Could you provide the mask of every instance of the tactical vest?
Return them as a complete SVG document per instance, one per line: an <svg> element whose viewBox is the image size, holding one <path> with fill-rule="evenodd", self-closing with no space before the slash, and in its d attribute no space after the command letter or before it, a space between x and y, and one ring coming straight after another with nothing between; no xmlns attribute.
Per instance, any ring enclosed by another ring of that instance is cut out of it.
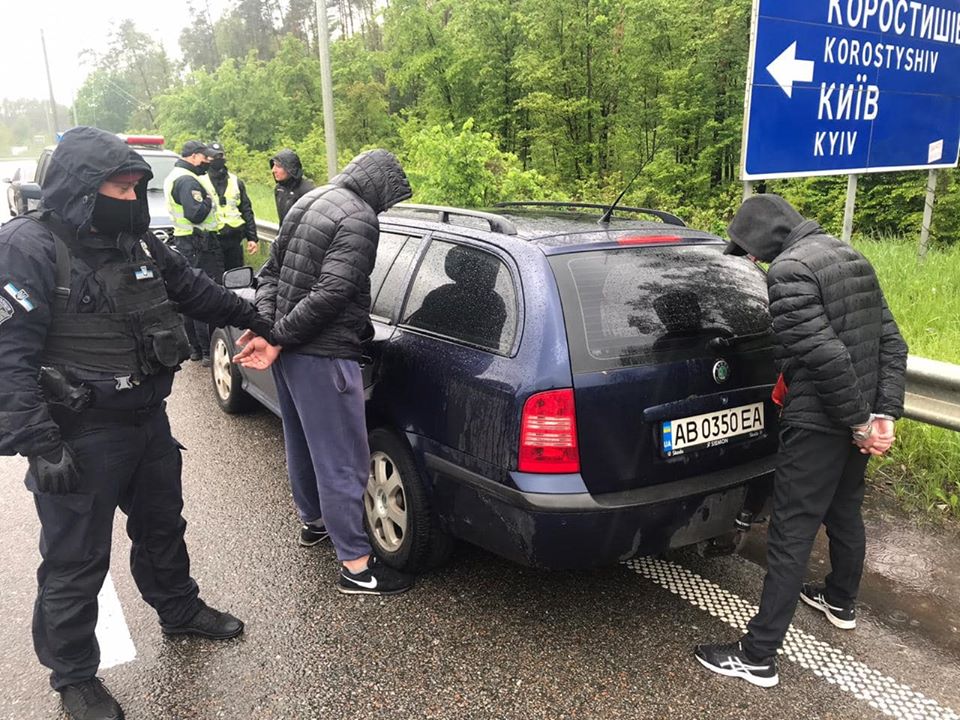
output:
<svg viewBox="0 0 960 720"><path fill-rule="evenodd" d="M193 223L185 217L183 207L173 196L173 185L179 178L187 176L195 178L212 199L218 196L209 177L205 175L197 175L185 168L175 166L164 181L164 190L167 209L174 226L174 237L180 237L193 235L195 230L210 232L215 232L221 228L218 212L215 205L200 224Z"/></svg>
<svg viewBox="0 0 960 720"><path fill-rule="evenodd" d="M100 376L117 377L119 389L122 378L135 384L140 378L175 368L190 355L190 348L180 315L168 297L160 271L141 242L134 244L134 259L109 262L94 269L72 253L63 238L65 227L45 214L30 219L41 224L54 238L56 245L56 278L55 299L51 305L52 317L41 358L42 364L69 371L75 376L91 379ZM91 286L103 291L111 312L81 312L80 307L90 300L71 291L71 269L77 265L83 276L92 278Z"/></svg>
<svg viewBox="0 0 960 720"><path fill-rule="evenodd" d="M238 177L232 173L228 173L228 179L222 203L218 205L218 211L220 226L228 226L234 228L239 228L245 224L239 208L241 198Z"/></svg>

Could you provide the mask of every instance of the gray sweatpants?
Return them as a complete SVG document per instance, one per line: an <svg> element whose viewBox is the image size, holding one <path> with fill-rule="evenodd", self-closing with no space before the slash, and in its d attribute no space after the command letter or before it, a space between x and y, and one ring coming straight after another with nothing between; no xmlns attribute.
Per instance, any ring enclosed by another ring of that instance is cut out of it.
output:
<svg viewBox="0 0 960 720"><path fill-rule="evenodd" d="M357 361L283 352L272 366L282 415L288 471L295 503L302 521L308 523L322 519L329 533L339 561L350 561L366 555L372 551L363 526L363 494L369 477L370 457L366 429L363 384L359 365Z"/></svg>

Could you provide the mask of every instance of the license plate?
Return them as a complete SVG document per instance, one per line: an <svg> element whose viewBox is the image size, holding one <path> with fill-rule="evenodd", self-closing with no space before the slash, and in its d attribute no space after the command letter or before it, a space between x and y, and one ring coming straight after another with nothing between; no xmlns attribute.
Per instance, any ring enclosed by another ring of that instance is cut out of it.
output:
<svg viewBox="0 0 960 720"><path fill-rule="evenodd" d="M662 446L664 454L670 456L682 454L692 449L713 447L726 444L735 438L746 439L759 436L764 429L764 403L755 403L747 405L675 420L662 422Z"/></svg>

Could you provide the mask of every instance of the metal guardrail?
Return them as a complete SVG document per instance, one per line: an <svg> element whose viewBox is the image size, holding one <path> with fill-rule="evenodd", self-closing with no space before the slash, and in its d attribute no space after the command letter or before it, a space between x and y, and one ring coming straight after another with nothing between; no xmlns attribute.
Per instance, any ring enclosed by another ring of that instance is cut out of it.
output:
<svg viewBox="0 0 960 720"><path fill-rule="evenodd" d="M953 430L960 431L960 366L914 356L910 356L908 360L907 373L907 387L904 417L912 420ZM257 221L259 238L273 242L280 228L276 223Z"/></svg>
<svg viewBox="0 0 960 720"><path fill-rule="evenodd" d="M910 356L908 360L907 373L907 387L904 416L913 420L954 430L960 432L960 366L914 356Z"/></svg>
<svg viewBox="0 0 960 720"><path fill-rule="evenodd" d="M256 222L258 238L271 242L275 239L279 231L279 224L258 220Z"/></svg>

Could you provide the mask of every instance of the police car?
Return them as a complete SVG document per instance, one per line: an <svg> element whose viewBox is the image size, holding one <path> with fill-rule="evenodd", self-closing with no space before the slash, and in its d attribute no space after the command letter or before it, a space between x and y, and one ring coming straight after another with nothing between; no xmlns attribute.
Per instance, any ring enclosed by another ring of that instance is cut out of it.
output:
<svg viewBox="0 0 960 720"><path fill-rule="evenodd" d="M120 134L119 137L136 150L151 167L153 174L147 188L147 196L150 215L150 229L158 237L165 242L173 237L173 223L167 211L163 188L164 180L179 158L177 154L163 148L164 140L163 136L145 135L128 135ZM35 209L39 206L42 187L55 146L44 148L38 160L34 183L20 183L19 188L21 200L20 206L23 212Z"/></svg>

